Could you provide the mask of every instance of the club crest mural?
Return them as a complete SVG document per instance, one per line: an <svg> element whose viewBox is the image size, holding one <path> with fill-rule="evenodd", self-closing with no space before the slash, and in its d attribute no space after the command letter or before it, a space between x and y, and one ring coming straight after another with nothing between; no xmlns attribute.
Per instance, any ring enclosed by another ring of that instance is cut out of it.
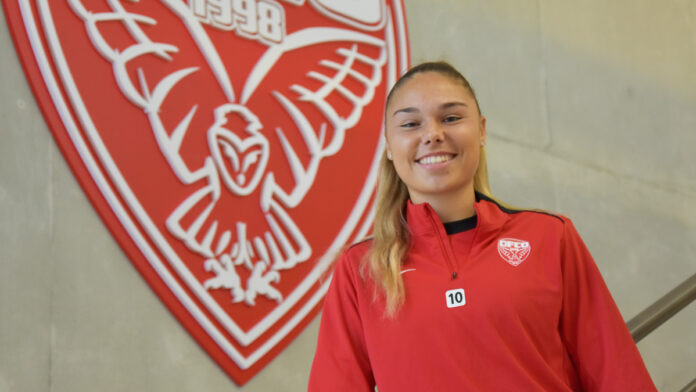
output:
<svg viewBox="0 0 696 392"><path fill-rule="evenodd" d="M45 117L67 161L102 219L143 277L192 336L239 385L245 383L283 349L318 312L330 280L331 261L341 247L370 233L377 163L383 149L382 126L383 103L389 88L408 65L406 26L401 0L194 0L126 1L110 0L20 1L3 2L16 48Z"/></svg>

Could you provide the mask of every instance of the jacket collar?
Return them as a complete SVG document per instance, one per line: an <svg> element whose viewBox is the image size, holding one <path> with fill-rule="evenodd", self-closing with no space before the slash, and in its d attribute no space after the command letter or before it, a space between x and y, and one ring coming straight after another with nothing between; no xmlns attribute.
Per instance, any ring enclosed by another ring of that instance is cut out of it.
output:
<svg viewBox="0 0 696 392"><path fill-rule="evenodd" d="M477 242L496 235L510 218L508 213L502 209L497 203L484 195L477 192L474 207L477 217L477 221L476 232ZM406 219L412 235L413 241L422 236L427 238L436 235L447 236L443 224L434 210L428 203L414 204L409 199L406 208Z"/></svg>

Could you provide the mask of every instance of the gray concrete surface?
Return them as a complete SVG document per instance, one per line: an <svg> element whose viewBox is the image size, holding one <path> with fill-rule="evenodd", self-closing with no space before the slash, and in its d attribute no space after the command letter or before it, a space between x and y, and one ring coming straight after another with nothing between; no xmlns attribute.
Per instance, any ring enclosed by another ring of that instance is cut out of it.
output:
<svg viewBox="0 0 696 392"><path fill-rule="evenodd" d="M593 254L625 318L629 318L696 271L696 71L696 4L693 0L586 2L411 0L406 2L413 62L443 58L462 69L476 88L488 123L491 179L495 194L512 204L545 208L572 217ZM96 215L58 150L32 96L17 59L3 17L0 21L0 203L0 391L206 391L239 390L177 323L136 272ZM696 304L690 306L638 345L660 391L676 391L696 376ZM305 390L318 327L318 318L272 363L244 387L244 391Z"/></svg>

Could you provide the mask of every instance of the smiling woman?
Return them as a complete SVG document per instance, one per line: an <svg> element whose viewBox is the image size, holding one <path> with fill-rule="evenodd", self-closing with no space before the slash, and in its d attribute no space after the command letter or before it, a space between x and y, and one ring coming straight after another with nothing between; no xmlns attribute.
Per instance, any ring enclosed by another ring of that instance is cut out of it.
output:
<svg viewBox="0 0 696 392"><path fill-rule="evenodd" d="M490 196L485 159L486 122L469 82L448 63L424 63L411 69L397 82L388 96L385 114L386 150L382 158L373 238L348 248L337 262L323 312L318 344L309 383L309 391L373 391L376 385L380 391L498 391L652 391L656 390L619 312L589 252L568 218L539 211L524 211L507 208Z"/></svg>
<svg viewBox="0 0 696 392"><path fill-rule="evenodd" d="M442 221L453 221L473 215L474 186L473 179L479 160L480 149L485 143L485 118L480 113L472 92L459 83L453 83L450 77L434 72L422 72L412 76L391 96L387 108L386 126L387 154L392 160L397 173L408 189L411 201L418 204L427 201L434 207ZM467 200L471 203L461 203Z"/></svg>

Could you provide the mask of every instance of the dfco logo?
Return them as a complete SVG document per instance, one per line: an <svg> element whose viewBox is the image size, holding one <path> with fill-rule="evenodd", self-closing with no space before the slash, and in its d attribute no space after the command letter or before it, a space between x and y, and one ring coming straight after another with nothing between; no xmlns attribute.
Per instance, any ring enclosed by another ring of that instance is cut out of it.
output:
<svg viewBox="0 0 696 392"><path fill-rule="evenodd" d="M498 241L498 251L500 256L511 265L515 267L525 261L531 252L531 247L528 241L510 238L503 238Z"/></svg>
<svg viewBox="0 0 696 392"><path fill-rule="evenodd" d="M325 277L333 256L346 243L362 237L369 231L377 162L383 147L381 135L383 104L388 89L408 64L406 28L401 0L358 0L193 0L129 1L109 0L3 1L7 18L26 72L54 136L91 201L138 270L189 332L239 385L246 382L286 346L318 311L329 282Z"/></svg>

